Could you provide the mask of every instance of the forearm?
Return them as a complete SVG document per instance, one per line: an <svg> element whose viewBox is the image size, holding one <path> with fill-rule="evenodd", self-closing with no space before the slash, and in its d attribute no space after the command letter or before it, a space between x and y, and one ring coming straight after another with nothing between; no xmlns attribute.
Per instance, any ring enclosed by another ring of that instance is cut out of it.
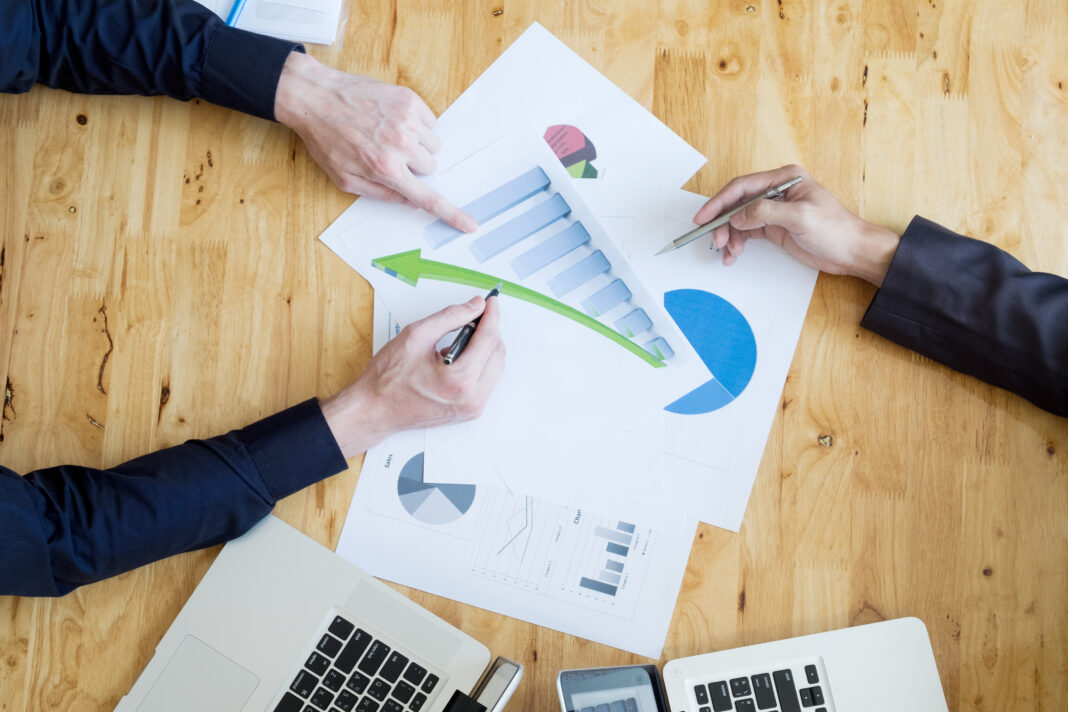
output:
<svg viewBox="0 0 1068 712"><path fill-rule="evenodd" d="M0 470L0 595L62 595L83 584L109 577L168 556L221 543L244 533L272 509L276 500L345 468L345 462L316 402L307 402L244 428L209 440L194 441L147 455L105 471L67 466L34 471L23 478L7 470Z"/></svg>
<svg viewBox="0 0 1068 712"><path fill-rule="evenodd" d="M0 15L10 29L0 34L0 89L7 92L28 91L34 82L82 93L165 95L184 100L195 97L268 119L274 119L274 95L286 56L300 45L226 27L215 14L192 0L28 0L4 3Z"/></svg>
<svg viewBox="0 0 1068 712"><path fill-rule="evenodd" d="M946 365L1012 391L1057 414L1068 415L1068 280L1056 275L1034 272L991 244L962 237L921 218L915 218L904 235L884 281L860 325Z"/></svg>

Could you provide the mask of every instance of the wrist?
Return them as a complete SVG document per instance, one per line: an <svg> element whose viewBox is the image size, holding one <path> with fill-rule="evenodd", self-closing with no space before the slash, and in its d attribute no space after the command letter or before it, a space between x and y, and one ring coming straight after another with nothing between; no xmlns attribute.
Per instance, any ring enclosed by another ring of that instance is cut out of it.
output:
<svg viewBox="0 0 1068 712"><path fill-rule="evenodd" d="M305 116L309 113L306 107L306 96L313 83L315 74L323 67L315 58L302 52L293 51L287 57L280 76L276 92L274 110L276 120L296 130Z"/></svg>
<svg viewBox="0 0 1068 712"><path fill-rule="evenodd" d="M357 382L333 396L321 402L322 411L328 426L344 456L348 458L354 457L379 443L393 433L387 428L382 427L383 419L375 408L376 400L372 395L366 394Z"/></svg>
<svg viewBox="0 0 1068 712"><path fill-rule="evenodd" d="M860 219L858 252L855 256L850 273L875 285L881 287L902 237L889 229Z"/></svg>

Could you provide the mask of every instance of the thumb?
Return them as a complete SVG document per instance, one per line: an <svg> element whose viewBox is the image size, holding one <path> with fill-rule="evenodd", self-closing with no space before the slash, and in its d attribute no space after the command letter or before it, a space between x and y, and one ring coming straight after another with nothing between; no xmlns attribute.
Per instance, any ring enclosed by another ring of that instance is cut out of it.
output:
<svg viewBox="0 0 1068 712"><path fill-rule="evenodd" d="M758 229L771 225L779 226L792 233L802 232L803 220L802 213L805 209L803 203L796 201L779 201L764 199L747 206L740 210L731 217L730 224L738 230L751 230Z"/></svg>
<svg viewBox="0 0 1068 712"><path fill-rule="evenodd" d="M451 305L413 324L413 330L422 338L437 341L442 336L463 326L481 314L485 307L485 300L480 296L476 296L464 303Z"/></svg>

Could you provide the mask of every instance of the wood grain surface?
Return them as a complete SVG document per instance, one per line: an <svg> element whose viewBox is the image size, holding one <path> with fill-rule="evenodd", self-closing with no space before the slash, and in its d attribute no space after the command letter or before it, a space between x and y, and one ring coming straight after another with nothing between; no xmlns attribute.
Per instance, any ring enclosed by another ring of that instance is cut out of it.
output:
<svg viewBox="0 0 1068 712"><path fill-rule="evenodd" d="M0 431L0 463L19 472L68 462L104 467L192 437L216 435L314 395L327 396L360 374L370 357L371 289L315 238L353 199L334 188L289 129L200 102L138 97L87 97L37 87L26 95L0 97L0 379L7 384ZM1068 7L1063 0L760 0L564 1L352 0L342 43L310 51L333 66L410 86L439 114L531 23L540 22L710 158L687 187L709 194L734 175L797 160L862 216L901 230L916 212L998 245L1036 269L1068 275ZM671 626L664 659L902 616L919 616L928 626L947 699L952 710L1068 710L1068 421L862 331L857 324L875 290L854 279L820 276L740 534L700 527ZM0 598L0 710L110 710L131 686L167 627L219 551L214 549L175 557L54 600ZM528 669L510 710L557 710L553 677L561 668L647 662L632 655L412 590L402 591ZM282 501L276 513L326 545L335 546L361 465L357 458L349 471Z"/></svg>

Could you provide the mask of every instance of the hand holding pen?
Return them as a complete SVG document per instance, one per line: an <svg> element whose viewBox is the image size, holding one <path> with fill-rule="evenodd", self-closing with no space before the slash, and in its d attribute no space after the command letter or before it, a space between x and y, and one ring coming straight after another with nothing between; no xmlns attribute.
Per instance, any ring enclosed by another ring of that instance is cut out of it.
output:
<svg viewBox="0 0 1068 712"><path fill-rule="evenodd" d="M900 236L887 229L863 220L852 213L800 166L788 165L777 169L738 177L730 181L705 204L694 217L695 222L704 224L744 200L797 177L804 179L789 189L780 200L758 200L733 213L728 222L712 230L712 247L723 250L723 265L731 265L739 258L749 238L765 239L778 245L798 261L828 273L858 276L879 286L900 241Z"/></svg>
<svg viewBox="0 0 1068 712"><path fill-rule="evenodd" d="M453 305L407 326L374 356L358 380L321 406L342 451L347 457L363 451L396 432L470 420L480 415L503 371L505 352L499 329L499 299L476 296L466 303ZM477 318L479 322L468 341L462 357L449 366L442 365L443 353L436 348L443 336L456 331Z"/></svg>
<svg viewBox="0 0 1068 712"><path fill-rule="evenodd" d="M449 347L443 350L443 361L445 365L451 365L464 349L481 321L482 315L480 314L462 327L452 343ZM486 295L485 300L488 304L489 300L499 296L503 283L499 283Z"/></svg>

